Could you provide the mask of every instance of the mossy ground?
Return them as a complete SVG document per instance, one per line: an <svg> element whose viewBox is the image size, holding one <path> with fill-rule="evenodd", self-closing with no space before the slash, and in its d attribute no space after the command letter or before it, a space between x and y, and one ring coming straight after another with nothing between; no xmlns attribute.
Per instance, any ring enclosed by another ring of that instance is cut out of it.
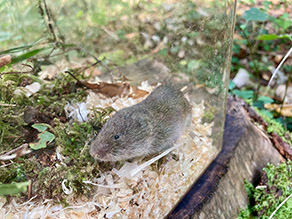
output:
<svg viewBox="0 0 292 219"><path fill-rule="evenodd" d="M245 209L241 210L238 219L256 218L268 219L271 215L276 209L292 192L292 162L288 161L280 164L276 166L271 164L268 164L263 173L259 186L255 187L249 182L245 181L245 186L250 202L249 206ZM292 199L290 198L285 204L281 206L274 216L273 218L282 219L292 218Z"/></svg>
<svg viewBox="0 0 292 219"><path fill-rule="evenodd" d="M50 131L55 135L55 141L47 145L46 148L16 159L10 165L0 169L0 182L6 184L31 180L32 182L32 195L37 195L44 198L54 198L60 201L65 199L62 190L61 184L63 179L67 179L75 194L89 195L91 190L90 186L81 182L98 175L98 165L89 154L88 146L89 141L102 125L106 121L103 119L113 111L107 108L99 111L95 111L93 120L84 123L76 122L72 123L68 121L65 115L64 108L67 102L83 101L87 95L87 90L78 86L76 80L69 75L63 74L58 75L54 80L45 82L41 81L36 77L31 75L15 74L8 74L2 76L0 80L1 98L0 115L1 127L0 152L7 152L16 147L26 142L32 142L36 140L38 132L31 127L31 123L47 123L52 127ZM29 97L16 95L12 92L25 80L41 82L42 86L41 90ZM56 158L56 148L64 158L62 165ZM30 119L25 116L27 109L35 112ZM85 78L81 74L76 76L83 80Z"/></svg>

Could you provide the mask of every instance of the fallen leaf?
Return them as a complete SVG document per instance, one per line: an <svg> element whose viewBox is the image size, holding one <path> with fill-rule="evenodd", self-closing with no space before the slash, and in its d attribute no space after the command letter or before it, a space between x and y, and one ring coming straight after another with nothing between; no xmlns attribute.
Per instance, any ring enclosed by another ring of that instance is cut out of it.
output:
<svg viewBox="0 0 292 219"><path fill-rule="evenodd" d="M282 116L288 117L292 117L292 105L288 105L272 104L268 104L270 103L266 104L263 106L267 109L274 111L274 110Z"/></svg>
<svg viewBox="0 0 292 219"><path fill-rule="evenodd" d="M55 139L55 135L47 131L44 132L39 134L38 137L39 141L35 143L30 143L29 145L32 149L37 150L42 148L46 148L47 144L51 142Z"/></svg>
<svg viewBox="0 0 292 219"><path fill-rule="evenodd" d="M28 147L28 143L27 145L26 143L22 145L2 155L0 155L0 160L3 161L14 159L18 157L20 157L27 154L31 152L30 148L29 150Z"/></svg>
<svg viewBox="0 0 292 219"><path fill-rule="evenodd" d="M42 148L46 148L47 144L48 144L54 140L55 139L55 135L48 131L46 131L48 127L50 127L49 125L41 123L37 124L32 125L32 127L36 129L40 132L38 135L38 142L32 143L29 144L30 148L37 150Z"/></svg>
<svg viewBox="0 0 292 219"><path fill-rule="evenodd" d="M11 61L11 56L10 55L6 55L1 57L0 58L0 68L10 63Z"/></svg>
<svg viewBox="0 0 292 219"><path fill-rule="evenodd" d="M107 97L121 96L129 94L130 89L130 85L129 84L124 82L122 83L112 83L102 82L95 84L88 83L86 82L82 82L82 84L88 88L93 90L94 92L102 94L106 96Z"/></svg>
<svg viewBox="0 0 292 219"><path fill-rule="evenodd" d="M132 87L132 93L128 96L131 97L135 99L143 97L149 94L148 93L148 92L144 90L138 89L137 87L133 86Z"/></svg>
<svg viewBox="0 0 292 219"><path fill-rule="evenodd" d="M33 124L32 127L36 129L40 132L42 132L46 131L47 128L50 127L49 125L40 123L38 124Z"/></svg>

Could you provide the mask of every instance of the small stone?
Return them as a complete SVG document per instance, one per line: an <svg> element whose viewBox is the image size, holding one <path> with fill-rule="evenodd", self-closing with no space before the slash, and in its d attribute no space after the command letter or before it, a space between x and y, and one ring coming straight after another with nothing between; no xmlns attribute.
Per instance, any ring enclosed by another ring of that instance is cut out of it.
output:
<svg viewBox="0 0 292 219"><path fill-rule="evenodd" d="M144 46L147 50L147 48L152 48L154 45L154 43L149 39L147 39L144 44Z"/></svg>
<svg viewBox="0 0 292 219"><path fill-rule="evenodd" d="M283 58L283 55L279 54L277 54L274 58L275 63L278 64L280 63Z"/></svg>
<svg viewBox="0 0 292 219"><path fill-rule="evenodd" d="M145 32L141 32L141 36L142 35L144 39L149 39L149 35L146 33Z"/></svg>
<svg viewBox="0 0 292 219"><path fill-rule="evenodd" d="M162 30L161 29L161 26L159 22L157 22L154 24L154 28L158 31Z"/></svg>
<svg viewBox="0 0 292 219"><path fill-rule="evenodd" d="M157 35L153 35L151 38L154 42L159 43L161 40L159 36Z"/></svg>
<svg viewBox="0 0 292 219"><path fill-rule="evenodd" d="M169 11L173 9L174 7L174 5L172 4L163 3L162 5L165 11Z"/></svg>
<svg viewBox="0 0 292 219"><path fill-rule="evenodd" d="M184 44L187 40L187 37L184 36L184 38L183 36L181 40Z"/></svg>
<svg viewBox="0 0 292 219"><path fill-rule="evenodd" d="M185 51L181 50L180 52L179 50L178 56L179 58L183 58L185 55Z"/></svg>
<svg viewBox="0 0 292 219"><path fill-rule="evenodd" d="M233 81L238 88L240 88L244 86L249 84L250 83L250 79L248 78L250 78L249 73L246 69L240 68L238 72L233 80Z"/></svg>
<svg viewBox="0 0 292 219"><path fill-rule="evenodd" d="M191 46L194 45L194 41L193 40L189 40L188 39L187 44Z"/></svg>
<svg viewBox="0 0 292 219"><path fill-rule="evenodd" d="M168 40L168 37L166 35L163 39L163 43L166 44L167 44Z"/></svg>

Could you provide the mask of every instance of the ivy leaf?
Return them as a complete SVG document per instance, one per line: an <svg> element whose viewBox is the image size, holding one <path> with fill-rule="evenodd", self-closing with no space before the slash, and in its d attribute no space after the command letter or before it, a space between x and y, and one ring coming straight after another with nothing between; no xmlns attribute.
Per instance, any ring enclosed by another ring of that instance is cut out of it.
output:
<svg viewBox="0 0 292 219"><path fill-rule="evenodd" d="M268 16L267 14L261 11L257 8L250 8L249 10L245 11L244 15L243 16L244 19L248 21L263 21L267 20Z"/></svg>
<svg viewBox="0 0 292 219"><path fill-rule="evenodd" d="M33 124L32 127L38 130L41 133L38 136L38 142L32 143L29 144L29 145L32 149L37 150L42 148L46 148L47 144L51 143L55 138L55 135L48 131L46 131L50 126L50 125L42 123L37 123L39 124Z"/></svg>
<svg viewBox="0 0 292 219"><path fill-rule="evenodd" d="M44 132L46 129L47 131L47 128L51 126L48 125L43 123L39 123L37 124L33 124L32 127L36 129L40 132Z"/></svg>
<svg viewBox="0 0 292 219"><path fill-rule="evenodd" d="M39 133L38 140L39 138L38 142L34 143L30 143L29 145L32 149L37 150L42 148L46 148L47 144L51 143L55 138L55 135L47 131L44 132L40 134Z"/></svg>
<svg viewBox="0 0 292 219"><path fill-rule="evenodd" d="M22 192L26 192L28 187L30 183L31 182L27 181L25 182L17 183L5 184L1 184L0 182L0 195L16 195Z"/></svg>

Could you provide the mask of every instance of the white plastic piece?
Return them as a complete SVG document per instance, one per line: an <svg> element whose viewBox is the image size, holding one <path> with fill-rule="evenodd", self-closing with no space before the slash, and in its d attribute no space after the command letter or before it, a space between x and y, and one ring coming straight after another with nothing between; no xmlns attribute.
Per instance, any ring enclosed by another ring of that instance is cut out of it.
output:
<svg viewBox="0 0 292 219"><path fill-rule="evenodd" d="M69 180L65 179L62 181L62 189L65 194L68 195L72 194L73 190L71 186L70 185L70 181L68 187L65 185L68 181Z"/></svg>

